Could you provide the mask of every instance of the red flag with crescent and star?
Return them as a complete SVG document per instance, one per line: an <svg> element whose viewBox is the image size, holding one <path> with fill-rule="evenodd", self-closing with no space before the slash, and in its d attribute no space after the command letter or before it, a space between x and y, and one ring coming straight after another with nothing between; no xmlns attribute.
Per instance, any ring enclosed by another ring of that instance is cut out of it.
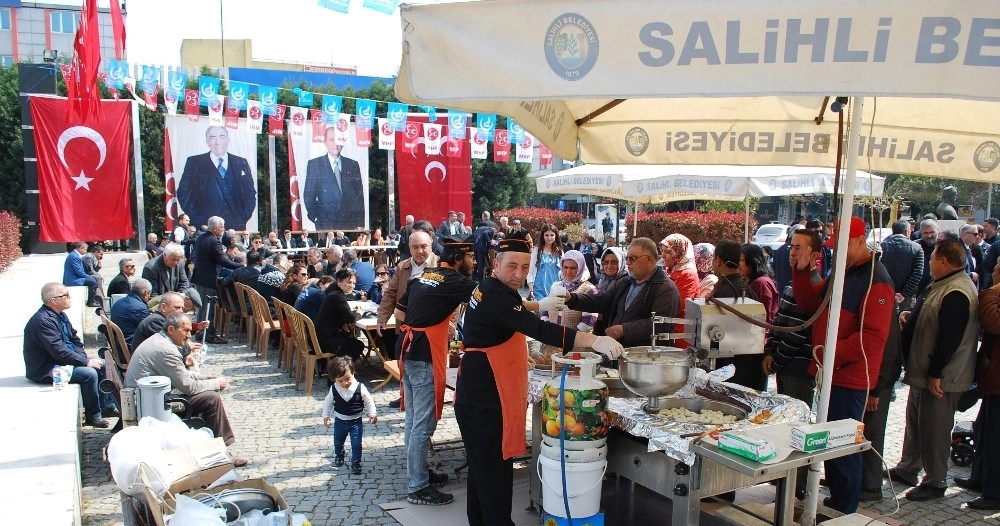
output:
<svg viewBox="0 0 1000 526"><path fill-rule="evenodd" d="M176 197L177 183L177 176L174 171L173 165L171 143L168 129L164 127L163 135L164 139L163 158L164 163L165 185L165 192L164 196L165 200L166 217L165 219L167 232L174 230L174 224L180 213L180 209L178 201Z"/></svg>
<svg viewBox="0 0 1000 526"><path fill-rule="evenodd" d="M39 239L48 242L68 242L84 240L128 239L134 236L130 190L129 151L131 143L131 102L103 101L101 114L82 125L68 122L66 118L69 102L66 98L44 97L30 97L29 102L34 126L33 135L36 147L39 200Z"/></svg>
<svg viewBox="0 0 1000 526"><path fill-rule="evenodd" d="M400 217L412 214L417 220L426 219L436 225L448 216L449 211L464 212L467 217L472 217L471 162L471 155L468 141L460 141L460 152L452 152L455 156L445 155L443 151L437 155L427 155L424 148L417 146L425 140L419 133L414 137L408 137L405 132L397 132L396 142L404 147L396 150L396 170ZM412 124L418 131L427 120L426 116L409 114L406 128ZM407 143L411 143L411 147L407 149Z"/></svg>

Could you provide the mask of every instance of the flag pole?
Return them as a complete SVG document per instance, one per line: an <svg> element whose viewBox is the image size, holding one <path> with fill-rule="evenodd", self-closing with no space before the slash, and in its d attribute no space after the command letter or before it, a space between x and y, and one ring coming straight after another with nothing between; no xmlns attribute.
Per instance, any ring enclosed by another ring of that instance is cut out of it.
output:
<svg viewBox="0 0 1000 526"><path fill-rule="evenodd" d="M144 201L144 190L140 130L138 101L130 100L132 116L132 138L135 179L136 197L136 210L138 242L137 247L143 248L146 237L146 231Z"/></svg>
<svg viewBox="0 0 1000 526"><path fill-rule="evenodd" d="M276 156L275 152L276 146L276 138L272 135L268 135L269 172L270 206L270 225L271 231L278 232L277 221L277 202L276 179ZM260 231L260 221L258 217L258 228Z"/></svg>

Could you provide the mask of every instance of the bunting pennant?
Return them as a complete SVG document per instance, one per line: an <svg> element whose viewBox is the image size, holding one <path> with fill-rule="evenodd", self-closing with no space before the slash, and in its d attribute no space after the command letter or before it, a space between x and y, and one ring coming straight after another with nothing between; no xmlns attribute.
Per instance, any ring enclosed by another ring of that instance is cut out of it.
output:
<svg viewBox="0 0 1000 526"><path fill-rule="evenodd" d="M323 121L323 109L310 109L311 133L311 142L316 143L325 143L325 124Z"/></svg>
<svg viewBox="0 0 1000 526"><path fill-rule="evenodd" d="M442 124L422 123L424 135L424 149L426 155L440 155L441 151L441 136Z"/></svg>
<svg viewBox="0 0 1000 526"><path fill-rule="evenodd" d="M218 78L206 76L199 76L199 86L200 106L206 106L215 103L218 97L220 79Z"/></svg>
<svg viewBox="0 0 1000 526"><path fill-rule="evenodd" d="M534 144L533 137L529 134L525 133L521 141L516 144L516 162L521 163L533 163Z"/></svg>
<svg viewBox="0 0 1000 526"><path fill-rule="evenodd" d="M393 14L399 3L399 0L364 0L363 6L366 8L389 15Z"/></svg>
<svg viewBox="0 0 1000 526"><path fill-rule="evenodd" d="M476 129L469 127L471 156L474 159L487 159L488 149L487 145L488 143L485 137L481 137L476 131Z"/></svg>
<svg viewBox="0 0 1000 526"><path fill-rule="evenodd" d="M284 120L286 105L276 104L274 110L268 118L269 135L276 137L280 137L284 136Z"/></svg>
<svg viewBox="0 0 1000 526"><path fill-rule="evenodd" d="M356 125L355 128L356 144L358 147L367 148L371 147L372 143L372 130L369 128L361 128Z"/></svg>
<svg viewBox="0 0 1000 526"><path fill-rule="evenodd" d="M160 76L160 69L152 66L142 66L141 72L140 86L147 109L151 111L155 111L157 106L158 89Z"/></svg>
<svg viewBox="0 0 1000 526"><path fill-rule="evenodd" d="M68 84L71 82L72 68L71 64L64 63L59 65L60 71L62 75L64 82Z"/></svg>
<svg viewBox="0 0 1000 526"><path fill-rule="evenodd" d="M452 158L457 158L461 156L464 149L464 144L465 140L452 137L445 137L446 141L443 147L446 156Z"/></svg>
<svg viewBox="0 0 1000 526"><path fill-rule="evenodd" d="M185 111L187 114L190 121L197 122L200 114L199 103L199 90L187 89L185 92Z"/></svg>
<svg viewBox="0 0 1000 526"><path fill-rule="evenodd" d="M510 142L514 144L518 144L522 141L525 132L523 128L512 119L508 119L507 123L508 134Z"/></svg>
<svg viewBox="0 0 1000 526"><path fill-rule="evenodd" d="M218 96L215 102L211 103L208 107L209 126L223 126L225 122L223 114L224 112L224 104L226 97L224 96Z"/></svg>
<svg viewBox="0 0 1000 526"><path fill-rule="evenodd" d="M314 94L311 92L307 92L300 89L302 88L295 88L292 90L298 97L298 105L304 107L308 108L314 106Z"/></svg>
<svg viewBox="0 0 1000 526"><path fill-rule="evenodd" d="M334 135L335 143L340 146L346 146L348 142L349 125L350 121L350 116L345 114L340 114L336 122Z"/></svg>
<svg viewBox="0 0 1000 526"><path fill-rule="evenodd" d="M379 131L379 149L388 150L395 150L396 145L395 138L396 135L390 124L386 118L378 118L377 120Z"/></svg>
<svg viewBox="0 0 1000 526"><path fill-rule="evenodd" d="M318 5L321 7L345 14L349 12L349 8L350 0L318 0Z"/></svg>
<svg viewBox="0 0 1000 526"><path fill-rule="evenodd" d="M551 166L553 159L553 152L547 147L543 144L539 143L539 164L541 168L546 168Z"/></svg>
<svg viewBox="0 0 1000 526"><path fill-rule="evenodd" d="M492 113L479 113L477 116L477 133L486 138L487 142L493 142L496 129L496 114Z"/></svg>
<svg viewBox="0 0 1000 526"><path fill-rule="evenodd" d="M265 115L272 115L277 111L278 93L276 87L264 86L258 86L259 100L261 109Z"/></svg>
<svg viewBox="0 0 1000 526"><path fill-rule="evenodd" d="M510 159L510 145L507 130L501 130L496 130L495 136L493 160L495 162L508 162ZM488 140L485 136L482 138Z"/></svg>
<svg viewBox="0 0 1000 526"><path fill-rule="evenodd" d="M389 103L387 118L390 125L394 131L405 131L408 111L408 106L403 103Z"/></svg>
<svg viewBox="0 0 1000 526"><path fill-rule="evenodd" d="M358 99L356 102L356 117L355 119L356 129L365 129L370 131L374 124L376 109L376 105L375 101L366 99Z"/></svg>
<svg viewBox="0 0 1000 526"><path fill-rule="evenodd" d="M107 59L106 77L106 84L109 88L113 88L116 90L120 90L124 88L124 80L128 73L128 62L111 59Z"/></svg>
<svg viewBox="0 0 1000 526"><path fill-rule="evenodd" d="M401 150L412 155L416 155L417 146L422 139L420 135L418 124L407 122L405 128L402 134L402 138L403 142Z"/></svg>
<svg viewBox="0 0 1000 526"><path fill-rule="evenodd" d="M225 113L225 127L229 129L238 129L240 112L238 108L233 107L231 103L233 99L229 98Z"/></svg>
<svg viewBox="0 0 1000 526"><path fill-rule="evenodd" d="M424 111L427 115L428 122L433 123L437 122L437 110L435 106L418 105L418 108Z"/></svg>
<svg viewBox="0 0 1000 526"><path fill-rule="evenodd" d="M337 123L341 112L342 104L342 97L333 95L323 95L322 100L322 106L324 121L325 124L330 125Z"/></svg>
<svg viewBox="0 0 1000 526"><path fill-rule="evenodd" d="M249 129L256 134L262 133L263 123L263 114L260 101L248 100L247 103L247 116Z"/></svg>
<svg viewBox="0 0 1000 526"><path fill-rule="evenodd" d="M185 93L188 75L186 73L179 71L171 71L168 75L168 81L164 91L170 94L175 100L179 100Z"/></svg>
<svg viewBox="0 0 1000 526"><path fill-rule="evenodd" d="M177 110L178 100L175 96L168 92L164 92L164 104L166 108L168 115L173 116L177 115Z"/></svg>
<svg viewBox="0 0 1000 526"><path fill-rule="evenodd" d="M455 138L463 139L467 137L467 132L466 128L467 124L467 115L465 112L454 110L449 110L448 114L449 136Z"/></svg>
<svg viewBox="0 0 1000 526"><path fill-rule="evenodd" d="M229 86L229 105L238 111L246 109L246 103L248 99L250 88L248 83L232 81Z"/></svg>
<svg viewBox="0 0 1000 526"><path fill-rule="evenodd" d="M288 110L290 114L288 129L288 134L291 139L299 140L307 137L307 132L311 140L311 134L310 123L307 123L308 120L306 108L296 106L292 106Z"/></svg>

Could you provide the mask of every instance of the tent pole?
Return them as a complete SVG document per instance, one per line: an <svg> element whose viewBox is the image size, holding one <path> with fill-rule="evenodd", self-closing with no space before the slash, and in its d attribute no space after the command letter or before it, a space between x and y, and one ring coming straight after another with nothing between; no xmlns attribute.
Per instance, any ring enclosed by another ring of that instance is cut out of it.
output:
<svg viewBox="0 0 1000 526"><path fill-rule="evenodd" d="M831 299L829 307L828 329L824 345L822 380L820 384L820 397L817 410L817 422L827 422L833 369L841 310L848 240L848 232L854 203L855 181L858 160L857 145L860 138L861 120L864 102L864 97L854 97L852 101L849 137L846 149L848 154L843 196L839 213L841 235L837 235L834 271L829 278L832 280L830 289ZM802 526L814 526L819 493L819 463L815 463L809 470L807 495L801 522Z"/></svg>
<svg viewBox="0 0 1000 526"><path fill-rule="evenodd" d="M744 234L744 243L749 243L749 226L750 206L750 202L749 189L745 195L745 211Z"/></svg>
<svg viewBox="0 0 1000 526"><path fill-rule="evenodd" d="M637 232L638 214L639 210L638 209L638 199L634 203L634 210L633 233L633 240L637 236Z"/></svg>

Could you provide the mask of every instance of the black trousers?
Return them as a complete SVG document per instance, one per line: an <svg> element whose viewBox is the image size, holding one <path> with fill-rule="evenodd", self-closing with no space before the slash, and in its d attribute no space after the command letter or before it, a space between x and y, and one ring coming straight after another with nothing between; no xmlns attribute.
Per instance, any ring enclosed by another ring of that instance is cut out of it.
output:
<svg viewBox="0 0 1000 526"><path fill-rule="evenodd" d="M975 453L970 479L983 484L983 497L995 499L1000 498L1000 395L991 395L983 398L980 410L974 424Z"/></svg>
<svg viewBox="0 0 1000 526"><path fill-rule="evenodd" d="M513 460L504 460L502 454L503 419L500 409L481 408L457 405L454 410L466 450L468 462L468 484L467 517L470 526L514 526L511 519L512 505Z"/></svg>
<svg viewBox="0 0 1000 526"><path fill-rule="evenodd" d="M201 414L208 428L212 430L216 437L222 437L227 446L232 445L235 441L235 437L219 392L213 391L205 391L194 395L187 396L193 410L194 414Z"/></svg>
<svg viewBox="0 0 1000 526"><path fill-rule="evenodd" d="M872 448L862 453L862 473L861 486L863 490L880 490L883 483L883 463L879 455L883 454L892 387L877 393L879 401L876 411L865 411L863 420L864 426L864 436L871 442Z"/></svg>

